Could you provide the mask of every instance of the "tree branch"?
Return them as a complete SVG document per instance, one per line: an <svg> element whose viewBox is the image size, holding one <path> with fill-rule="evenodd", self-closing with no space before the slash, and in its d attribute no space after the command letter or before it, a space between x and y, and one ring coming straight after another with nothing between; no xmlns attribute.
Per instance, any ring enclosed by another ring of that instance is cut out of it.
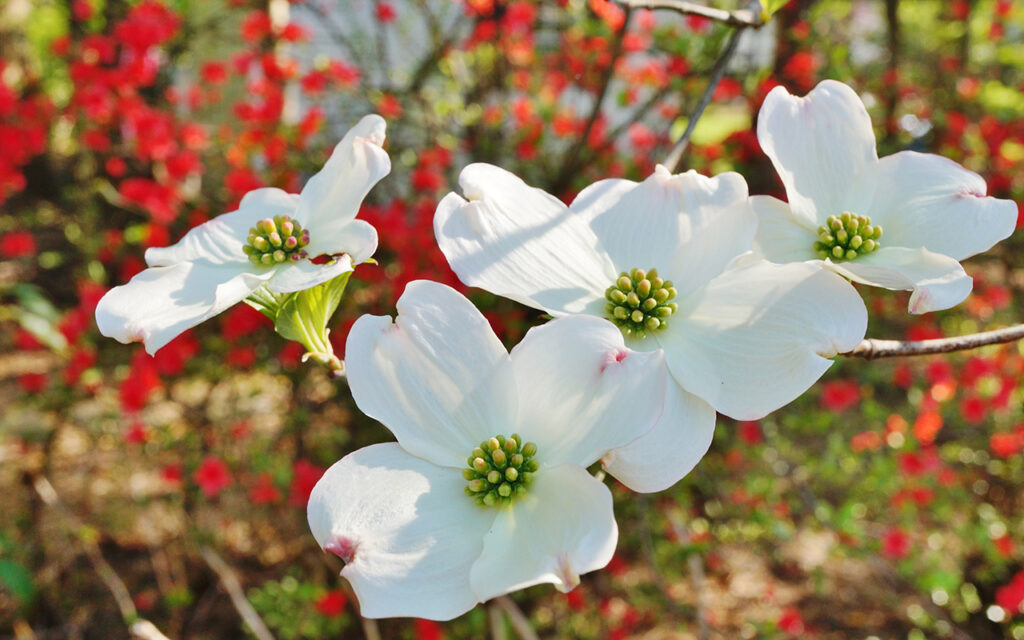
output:
<svg viewBox="0 0 1024 640"><path fill-rule="evenodd" d="M1024 338L1024 323L1000 329L948 338L914 341L908 341L873 339L865 339L852 350L841 355L863 358L869 360L890 357L939 354L972 349L988 345L1013 342Z"/></svg>
<svg viewBox="0 0 1024 640"><path fill-rule="evenodd" d="M273 636L244 594L240 582L232 568L210 547L203 546L200 551L202 557L207 564L218 576L222 585L229 596L235 608L248 627L259 640L274 640Z"/></svg>
<svg viewBox="0 0 1024 640"><path fill-rule="evenodd" d="M512 599L505 595L495 598L494 603L508 615L511 624L519 637L523 640L539 640L539 637L533 628L529 620Z"/></svg>
<svg viewBox="0 0 1024 640"><path fill-rule="evenodd" d="M713 67L711 77L705 90L696 108L690 117L685 131L663 163L671 174L676 172L684 154L697 123L711 100L715 90L723 77L728 64L736 50L746 26L738 26L731 35L725 49Z"/></svg>
<svg viewBox="0 0 1024 640"><path fill-rule="evenodd" d="M706 6L683 0L617 0L620 4L633 9L663 9L672 10L685 15L692 15L738 27L750 27L757 28L763 26L759 3L747 8L731 11Z"/></svg>

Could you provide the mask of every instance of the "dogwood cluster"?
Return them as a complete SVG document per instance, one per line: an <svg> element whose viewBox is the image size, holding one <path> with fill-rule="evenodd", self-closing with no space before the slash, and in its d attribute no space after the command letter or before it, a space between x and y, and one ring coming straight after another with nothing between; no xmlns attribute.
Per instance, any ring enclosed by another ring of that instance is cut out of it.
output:
<svg viewBox="0 0 1024 640"><path fill-rule="evenodd" d="M801 395L829 368L832 356L852 350L864 336L868 312L851 282L911 292L910 313L951 308L968 297L973 283L958 261L988 249L1013 231L1018 211L1014 202L987 197L983 178L943 157L906 151L879 160L869 116L858 96L845 84L825 80L803 99L776 87L766 98L758 119L758 139L786 188L787 202L749 194L745 180L735 172L709 177L691 171L675 176L661 165L642 183L612 178L588 186L569 206L497 166L471 163L459 176L460 193L450 193L438 205L433 223L438 244L461 281L544 311L555 319L533 328L509 354L471 302L447 285L413 281L397 303L397 317L362 316L347 337L345 369L357 407L389 428L398 441L352 452L329 469L313 490L308 506L309 525L320 546L341 558L365 616L451 619L500 594L543 582L571 590L582 574L606 566L618 540L610 491L587 470L595 464L638 493L664 490L686 475L710 448L717 413L739 420L759 419ZM184 331L244 299L271 317L283 336L301 341L322 362L332 361L325 325L354 266L371 257L377 232L355 215L370 188L389 171L382 118L369 115L349 132L299 196L264 188L245 196L237 210L198 226L172 247L147 251L148 269L106 295L95 312L101 332L122 341L143 340L151 353Z"/></svg>

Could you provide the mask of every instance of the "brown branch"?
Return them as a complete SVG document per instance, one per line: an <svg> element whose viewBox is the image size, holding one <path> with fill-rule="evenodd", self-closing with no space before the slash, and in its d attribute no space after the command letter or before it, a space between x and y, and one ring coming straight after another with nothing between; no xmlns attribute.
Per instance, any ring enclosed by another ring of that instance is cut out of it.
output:
<svg viewBox="0 0 1024 640"><path fill-rule="evenodd" d="M694 15L733 26L758 28L763 26L759 3L752 7L731 11L710 7L683 0L617 0L620 4L633 9L667 9L686 15Z"/></svg>
<svg viewBox="0 0 1024 640"><path fill-rule="evenodd" d="M113 596L124 622L134 636L143 640L169 640L154 624L140 617L125 583L121 579L102 554L96 541L85 540L79 537L88 558L97 574ZM69 530L80 529L81 526L60 499L55 489L46 477L41 475L34 478L33 487L40 499L60 516Z"/></svg>
<svg viewBox="0 0 1024 640"><path fill-rule="evenodd" d="M495 598L494 603L506 613L513 628L522 640L539 640L539 637L533 628L529 620L512 599L505 595Z"/></svg>
<svg viewBox="0 0 1024 640"><path fill-rule="evenodd" d="M491 640L507 640L507 634L502 611L496 603L492 602L487 606L488 612L489 622L491 633Z"/></svg>
<svg viewBox="0 0 1024 640"><path fill-rule="evenodd" d="M742 34L745 30L745 26L738 26L731 35L726 47L712 69L710 80L696 108L690 117L685 131L668 156L663 164L672 173L676 172L684 154L697 123L711 100L715 90L723 77L728 64L736 50Z"/></svg>
<svg viewBox="0 0 1024 640"><path fill-rule="evenodd" d="M234 607L248 627L259 640L274 640L273 636L244 594L239 579L233 570L212 548L205 546L200 549L202 557L207 564L218 576Z"/></svg>
<svg viewBox="0 0 1024 640"><path fill-rule="evenodd" d="M1013 342L1024 338L1024 323L1000 329L955 337L916 341L908 341L873 339L865 339L852 350L841 355L863 358L870 360L878 358L938 354L973 349L988 345Z"/></svg>

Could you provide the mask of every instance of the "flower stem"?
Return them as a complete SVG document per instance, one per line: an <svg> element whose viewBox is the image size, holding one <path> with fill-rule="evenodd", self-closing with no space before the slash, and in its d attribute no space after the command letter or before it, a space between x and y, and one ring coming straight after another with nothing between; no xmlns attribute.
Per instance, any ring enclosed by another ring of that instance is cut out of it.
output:
<svg viewBox="0 0 1024 640"><path fill-rule="evenodd" d="M683 0L618 0L619 4L636 9L669 9L685 15L694 15L733 26L742 27L756 27L764 26L759 13L752 9L748 8L731 11L701 5Z"/></svg>
<svg viewBox="0 0 1024 640"><path fill-rule="evenodd" d="M1024 323L1000 329L948 338L914 341L908 341L873 339L865 339L852 350L841 355L863 358L870 360L879 358L936 354L967 350L989 345L1013 342L1024 338Z"/></svg>

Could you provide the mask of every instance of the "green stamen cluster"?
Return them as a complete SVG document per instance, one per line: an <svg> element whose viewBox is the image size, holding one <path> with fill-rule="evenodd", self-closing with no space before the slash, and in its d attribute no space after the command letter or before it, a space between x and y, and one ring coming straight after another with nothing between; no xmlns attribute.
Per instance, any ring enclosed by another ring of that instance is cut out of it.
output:
<svg viewBox="0 0 1024 640"><path fill-rule="evenodd" d="M676 297L677 293L671 281L666 281L659 277L656 269L644 270L635 268L628 272L622 272L614 284L606 290L605 295L607 302L605 307L608 317L627 335L643 337L647 331L660 330L667 327L667 319L677 311L677 304L670 301Z"/></svg>
<svg viewBox="0 0 1024 640"><path fill-rule="evenodd" d="M254 227L249 229L246 245L241 248L254 265L270 266L288 261L298 261L309 256L304 248L309 244L310 238L308 230L303 229L299 223L288 216L279 215L259 221Z"/></svg>
<svg viewBox="0 0 1024 640"><path fill-rule="evenodd" d="M514 498L525 495L539 465L533 458L537 452L536 444L530 442L523 444L520 435L512 434L509 438L499 435L483 442L474 450L467 460L468 468L463 470L463 476L469 482L464 492L482 506L504 506L510 504Z"/></svg>
<svg viewBox="0 0 1024 640"><path fill-rule="evenodd" d="M851 260L861 255L869 254L879 248L880 244L878 241L884 231L881 226L872 226L870 217L857 215L844 211L840 216L832 215L826 221L826 225L818 227L819 241L815 241L814 248L821 259L829 258L834 261Z"/></svg>

